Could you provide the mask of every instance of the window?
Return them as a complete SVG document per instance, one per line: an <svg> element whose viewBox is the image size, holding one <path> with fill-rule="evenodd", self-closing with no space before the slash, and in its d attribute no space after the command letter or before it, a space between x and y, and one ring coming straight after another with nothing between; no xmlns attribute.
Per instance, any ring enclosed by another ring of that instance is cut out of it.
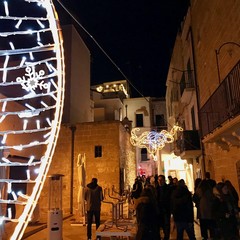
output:
<svg viewBox="0 0 240 240"><path fill-rule="evenodd" d="M191 68L191 66L190 59L189 59L187 64L187 68L188 80L188 84L190 88L194 87L194 79L193 72Z"/></svg>
<svg viewBox="0 0 240 240"><path fill-rule="evenodd" d="M165 124L164 115L162 114L158 114L160 115L155 115L155 122L156 126L165 126Z"/></svg>
<svg viewBox="0 0 240 240"><path fill-rule="evenodd" d="M185 73L182 73L182 75L180 83L180 87L181 97L183 93L185 88L186 88L186 82L185 77Z"/></svg>
<svg viewBox="0 0 240 240"><path fill-rule="evenodd" d="M95 146L95 158L102 157L102 146Z"/></svg>
<svg viewBox="0 0 240 240"><path fill-rule="evenodd" d="M136 127L143 127L143 114L136 114Z"/></svg>
<svg viewBox="0 0 240 240"><path fill-rule="evenodd" d="M149 159L147 157L147 149L146 148L142 148L141 151L141 161L148 161Z"/></svg>

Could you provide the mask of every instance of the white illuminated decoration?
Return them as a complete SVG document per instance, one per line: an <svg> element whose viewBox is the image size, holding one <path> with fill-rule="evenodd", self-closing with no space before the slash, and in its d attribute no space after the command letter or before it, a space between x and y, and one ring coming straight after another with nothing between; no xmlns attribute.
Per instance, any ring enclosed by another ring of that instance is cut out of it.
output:
<svg viewBox="0 0 240 240"><path fill-rule="evenodd" d="M154 156L158 150L160 150L164 147L166 143L172 143L174 140L174 135L175 135L177 131L182 131L184 130L180 127L175 125L169 132L166 130L162 130L161 132L151 131L146 131L142 133L138 136L136 132L138 132L141 130L138 128L134 128L132 129L131 134L130 141L132 145L141 148L146 148L148 152Z"/></svg>
<svg viewBox="0 0 240 240"><path fill-rule="evenodd" d="M51 162L60 128L60 123L63 109L64 87L64 68L62 38L58 18L52 0L12 0L10 1L1 1L0 6L1 13L0 20L0 130L1 139L0 150L0 220L1 228L9 224L13 225L8 229L14 229L6 239L17 240L22 239L23 234L34 210L44 184ZM14 170L23 172L22 179L10 177L9 172ZM18 192L16 187L19 183L26 184L27 192L21 191ZM5 206L8 204L15 207L17 212L16 217L11 208Z"/></svg>

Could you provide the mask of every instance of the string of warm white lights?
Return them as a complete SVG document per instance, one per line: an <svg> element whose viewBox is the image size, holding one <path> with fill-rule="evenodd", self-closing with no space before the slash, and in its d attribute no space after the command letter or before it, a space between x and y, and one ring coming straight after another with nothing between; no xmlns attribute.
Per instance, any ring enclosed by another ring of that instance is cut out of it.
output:
<svg viewBox="0 0 240 240"><path fill-rule="evenodd" d="M183 131L183 129L176 125L168 132L167 130L162 130L161 132L151 131L146 131L142 133L138 136L136 132L140 132L140 128L134 128L132 129L131 134L130 141L132 145L137 147L140 148L146 148L149 153L153 155L155 155L157 151L162 149L165 145L167 143L172 143L174 140L174 135L175 135L177 131Z"/></svg>
<svg viewBox="0 0 240 240"><path fill-rule="evenodd" d="M53 5L52 0L14 0L8 3L7 1L1 2L0 7L3 13L0 17L0 94L0 134L2 138L0 149L2 156L0 160L0 215L0 224L4 224L7 221L16 223L14 230L11 235L11 240L21 239L27 225L30 220L43 186L49 168L56 144L56 140L58 136L63 107L64 87L64 71L62 39L57 16ZM9 178L7 168L12 167L27 167L25 177L19 180ZM15 192L13 184L18 184L23 183L28 185L32 185L32 191L27 193L19 192ZM17 210L19 205L24 206L22 212L18 213L19 217L14 217L11 207L6 208L7 203L15 206ZM17 161L6 155L18 152L17 156L22 156L29 160L23 161ZM34 172L34 167L38 167L38 171ZM11 199L7 198L11 195Z"/></svg>

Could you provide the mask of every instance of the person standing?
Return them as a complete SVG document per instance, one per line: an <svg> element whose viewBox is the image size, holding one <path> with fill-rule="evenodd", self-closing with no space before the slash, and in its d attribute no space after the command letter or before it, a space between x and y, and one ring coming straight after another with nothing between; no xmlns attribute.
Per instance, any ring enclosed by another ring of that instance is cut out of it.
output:
<svg viewBox="0 0 240 240"><path fill-rule="evenodd" d="M171 186L173 185L173 178L170 174L168 177L168 185Z"/></svg>
<svg viewBox="0 0 240 240"><path fill-rule="evenodd" d="M216 185L216 181L212 179L211 180L210 172L205 172L205 179L212 188L214 188Z"/></svg>
<svg viewBox="0 0 240 240"><path fill-rule="evenodd" d="M238 194L236 190L232 184L230 180L227 180L224 182L228 189L229 193L232 197L236 208L236 209L240 208L238 206L239 198Z"/></svg>
<svg viewBox="0 0 240 240"><path fill-rule="evenodd" d="M87 187L85 191L85 198L87 205L87 234L88 240L91 240L92 234L92 228L93 216L95 217L96 229L100 226L100 216L101 206L101 202L103 199L103 194L102 187L99 186L97 178L92 178L92 180L88 185L87 183Z"/></svg>
<svg viewBox="0 0 240 240"><path fill-rule="evenodd" d="M219 182L214 189L214 193L216 197L214 203L213 207L214 211L214 215L216 219L217 223L217 228L218 238L216 239L221 239L228 240L239 239L238 227L236 215L238 214L238 207L233 197L229 191L227 184L222 182Z"/></svg>
<svg viewBox="0 0 240 240"><path fill-rule="evenodd" d="M136 214L137 224L138 226L135 240L160 240L160 234L157 222L158 222L158 209L156 195L153 191L154 187L151 185L147 186L149 187L144 188L142 192L140 197L137 199L136 208Z"/></svg>
<svg viewBox="0 0 240 240"><path fill-rule="evenodd" d="M157 199L159 211L159 226L160 230L162 227L164 236L163 240L169 240L170 238L170 221L171 213L170 209L171 191L170 186L166 184L165 176L163 175L159 175L158 178L158 185L156 191L157 189Z"/></svg>
<svg viewBox="0 0 240 240"><path fill-rule="evenodd" d="M132 191L131 196L132 199L138 199L140 197L143 187L143 185L140 177L138 177L134 180L136 181L134 182Z"/></svg>
<svg viewBox="0 0 240 240"><path fill-rule="evenodd" d="M194 215L193 208L192 195L190 191L188 189L183 179L179 180L178 185L173 191L171 197L171 203L173 216L174 220L177 230L177 240L183 240L184 230L186 231L189 239L192 240L196 240L194 229Z"/></svg>
<svg viewBox="0 0 240 240"><path fill-rule="evenodd" d="M210 233L210 238L215 238L216 221L213 214L213 205L215 197L213 193L214 181L214 180L205 179L200 182L200 183L197 189L196 190L196 196L199 202L198 203L199 215L200 225L201 235L203 239L203 240L207 240L209 238L208 235L208 230Z"/></svg>
<svg viewBox="0 0 240 240"><path fill-rule="evenodd" d="M199 208L200 202L200 198L196 192L202 180L201 178L197 178L195 179L194 192L192 198L196 208L197 212L196 218L199 220L200 218L200 212Z"/></svg>

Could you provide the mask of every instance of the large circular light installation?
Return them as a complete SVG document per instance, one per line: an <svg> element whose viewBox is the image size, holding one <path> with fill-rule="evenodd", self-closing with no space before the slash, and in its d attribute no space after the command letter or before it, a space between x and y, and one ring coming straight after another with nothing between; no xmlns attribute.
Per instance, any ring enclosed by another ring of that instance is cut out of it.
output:
<svg viewBox="0 0 240 240"><path fill-rule="evenodd" d="M157 150L161 150L165 145L167 143L172 143L174 140L174 135L175 135L177 131L181 131L184 129L176 125L168 132L167 130L162 130L161 132L151 131L146 131L140 134L136 134L141 130L138 128L134 128L132 129L131 134L130 141L132 145L141 148L146 148L149 153L155 155L157 151Z"/></svg>
<svg viewBox="0 0 240 240"><path fill-rule="evenodd" d="M8 1L1 1L0 6L0 134L2 138L0 146L0 222L1 226L12 224L13 231L7 239L15 240L21 238L34 210L46 178L54 151L59 131L63 107L64 87L64 71L62 39L57 16L51 0L12 0Z"/></svg>

